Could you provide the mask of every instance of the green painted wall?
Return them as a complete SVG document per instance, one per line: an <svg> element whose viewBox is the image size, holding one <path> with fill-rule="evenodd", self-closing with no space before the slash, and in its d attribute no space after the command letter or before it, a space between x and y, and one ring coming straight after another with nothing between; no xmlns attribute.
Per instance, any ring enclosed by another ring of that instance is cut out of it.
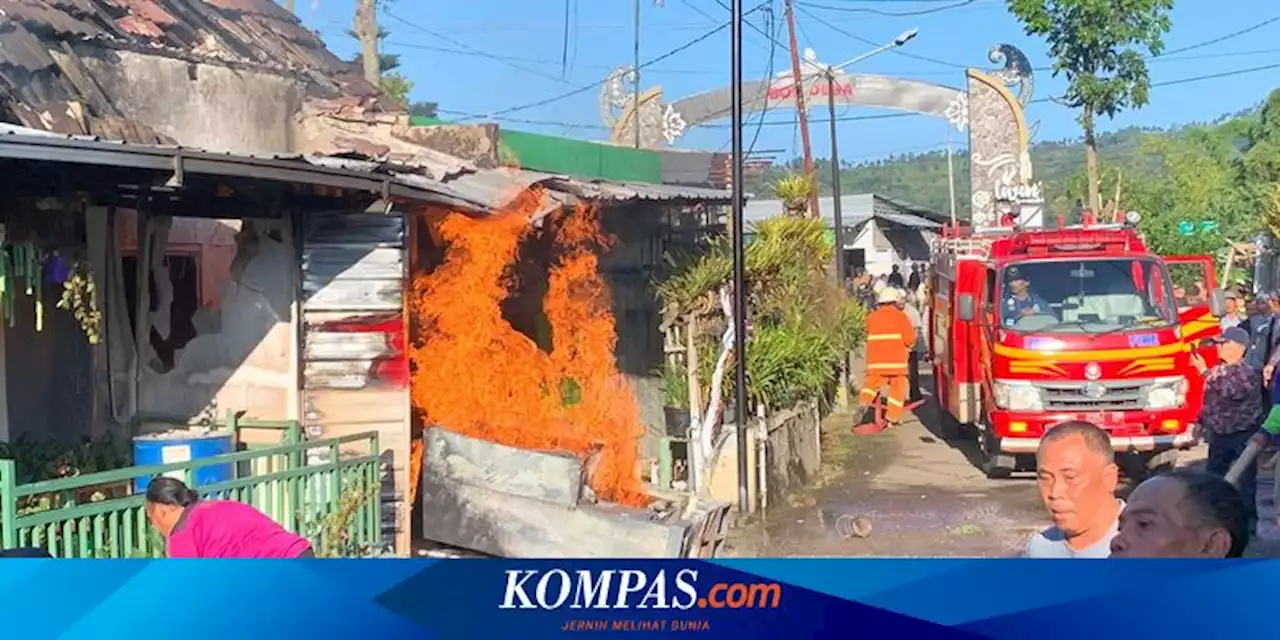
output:
<svg viewBox="0 0 1280 640"><path fill-rule="evenodd" d="M517 131L499 128L499 141L502 155L509 155L522 168L550 173L563 174L579 178L652 183L657 184L662 182L661 156L652 151ZM412 117L411 124L415 126L427 126L447 123L436 118Z"/></svg>

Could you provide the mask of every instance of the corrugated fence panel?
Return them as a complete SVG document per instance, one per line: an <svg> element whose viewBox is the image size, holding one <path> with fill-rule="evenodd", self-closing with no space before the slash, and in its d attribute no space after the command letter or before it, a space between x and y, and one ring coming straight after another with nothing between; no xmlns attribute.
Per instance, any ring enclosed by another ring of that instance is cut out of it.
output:
<svg viewBox="0 0 1280 640"><path fill-rule="evenodd" d="M334 212L306 217L302 247L302 354L304 426L309 438L340 436L369 430L379 431L386 474L382 493L384 533L404 541L403 496L409 444L409 402L404 341L405 224L401 214L384 215L359 212ZM318 451L313 462L327 462L327 454Z"/></svg>

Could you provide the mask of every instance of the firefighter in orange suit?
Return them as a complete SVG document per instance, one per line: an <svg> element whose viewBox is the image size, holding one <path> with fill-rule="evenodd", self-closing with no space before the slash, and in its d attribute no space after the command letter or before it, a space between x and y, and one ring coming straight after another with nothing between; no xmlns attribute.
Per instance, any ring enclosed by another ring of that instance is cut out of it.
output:
<svg viewBox="0 0 1280 640"><path fill-rule="evenodd" d="M909 354L916 341L915 331L906 313L898 307L900 293L896 288L886 287L877 297L877 308L867 316L866 357L866 371L865 380L859 396L859 405L864 409L872 404L880 393L883 386L887 385L889 389L886 399L886 418L891 425L901 422L909 387Z"/></svg>

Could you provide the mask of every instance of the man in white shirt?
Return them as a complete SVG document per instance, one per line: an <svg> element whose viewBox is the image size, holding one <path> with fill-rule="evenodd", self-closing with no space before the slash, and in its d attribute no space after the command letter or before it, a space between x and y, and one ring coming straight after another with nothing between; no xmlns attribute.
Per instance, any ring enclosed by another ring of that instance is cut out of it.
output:
<svg viewBox="0 0 1280 640"><path fill-rule="evenodd" d="M1034 536L1027 545L1025 556L1033 558L1109 558L1111 540L1117 535L1119 518L1125 504L1115 497L1119 474L1109 436L1104 430L1088 422L1070 421L1050 428L1041 441L1036 457L1039 491L1055 525Z"/></svg>

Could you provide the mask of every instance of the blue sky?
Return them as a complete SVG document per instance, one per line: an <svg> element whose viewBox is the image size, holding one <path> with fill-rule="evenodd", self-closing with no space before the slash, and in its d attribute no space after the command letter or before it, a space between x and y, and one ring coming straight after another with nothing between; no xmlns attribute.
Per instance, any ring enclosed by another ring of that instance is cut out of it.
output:
<svg viewBox="0 0 1280 640"><path fill-rule="evenodd" d="M436 101L448 113L484 114L549 99L600 81L611 69L631 63L633 48L633 0L572 0L567 70L562 69L566 0L470 0L458 3L421 0L391 0L381 22L389 32L384 51L401 55L402 70L415 84L412 99ZM963 66L990 67L985 54L994 43L1008 42L1022 49L1037 67L1048 66L1043 41L1026 36L1000 0L796 0L800 48L813 48L820 59L834 64L873 48L848 34L876 42L887 41L908 28L917 27L920 35L898 52L885 53L857 65L850 71L898 76L951 86L963 87ZM1273 0L1178 0L1165 48L1171 51L1217 39L1223 40L1151 61L1149 67L1154 83L1171 82L1280 63L1280 4ZM1102 123L1103 130L1132 125L1157 126L1207 120L1258 103L1280 80L1279 68L1153 88L1150 105ZM838 126L842 160L855 162L943 147L947 126L927 116L881 120L843 121ZM647 61L680 47L727 21L729 12L716 0L665 0L665 6L642 0L640 58ZM661 86L668 101L728 84L729 30L724 30L644 70L642 87ZM588 139L605 139L597 104L597 88L504 117L531 122L498 121L506 128ZM298 13L340 56L349 57L357 43L346 34L353 10L354 0L298 0ZM1039 123L1039 141L1078 137L1074 112L1050 102L1028 107L1029 120ZM798 137L791 113L769 113L765 119L785 124L761 127L755 149L779 151L782 159L799 153ZM747 27L743 67L748 78L763 77L769 66L771 43L759 33ZM727 149L730 130L722 122L689 131L678 147ZM812 139L816 156L825 157L829 139L824 107L814 112ZM1046 72L1037 73L1036 97L1059 95L1063 83ZM777 46L773 53L775 71L789 66L787 49ZM780 0L772 0L780 41L786 43ZM939 9L921 15L893 16L838 9L872 10L888 13ZM844 109L837 117L875 115L874 109ZM757 115L748 119L747 142L756 136ZM765 29L766 12L758 11L749 19ZM1276 20L1241 35L1223 38L1272 19ZM762 0L743 0L748 9Z"/></svg>

